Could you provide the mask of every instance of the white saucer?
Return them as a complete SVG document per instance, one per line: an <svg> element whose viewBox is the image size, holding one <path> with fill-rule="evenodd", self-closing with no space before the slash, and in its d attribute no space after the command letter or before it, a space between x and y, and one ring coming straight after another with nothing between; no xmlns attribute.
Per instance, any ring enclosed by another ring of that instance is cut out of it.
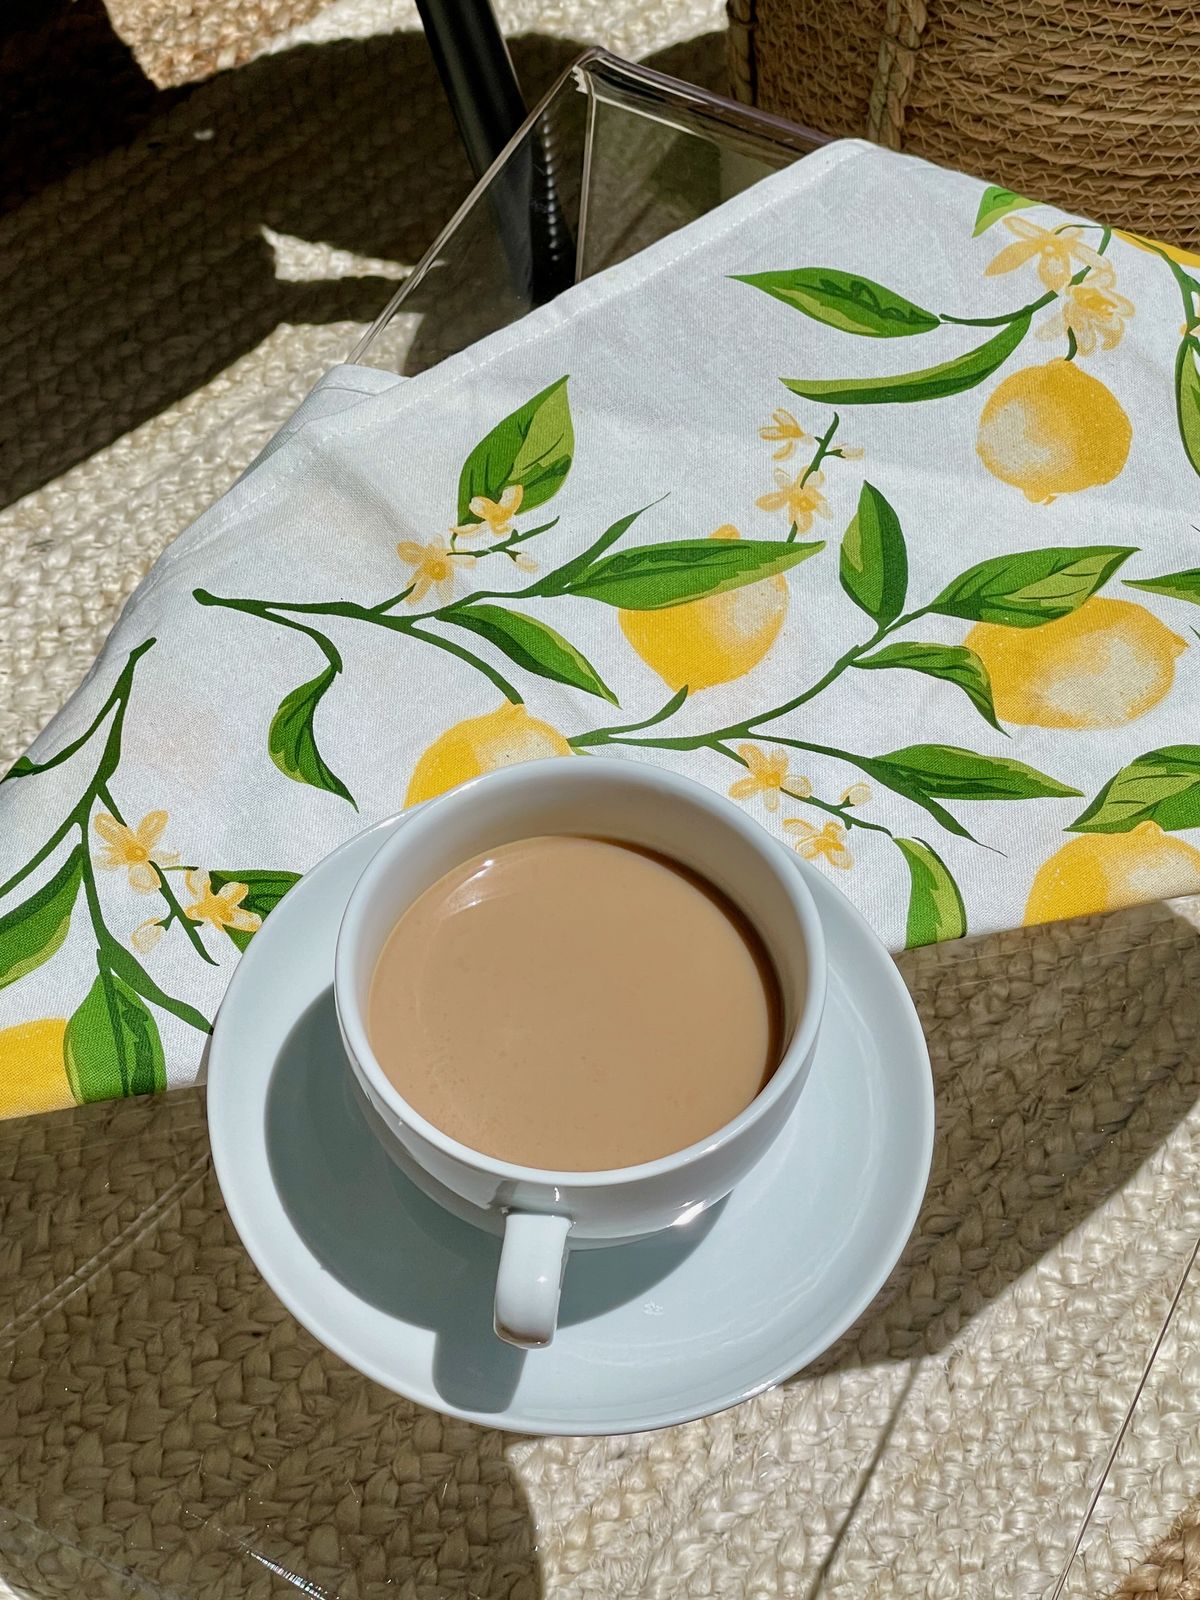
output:
<svg viewBox="0 0 1200 1600"><path fill-rule="evenodd" d="M219 1011L208 1067L208 1116L216 1171L231 1217L251 1257L278 1297L311 1333L365 1375L421 1404L468 1420L521 1432L578 1435L636 1431L690 1420L735 1404L789 1376L821 1353L854 1322L884 1283L911 1232L927 1180L933 1135L933 1092L927 1053L911 1000L889 955L854 907L814 869L805 869L824 922L829 950L830 991L816 1059L792 1121L750 1177L727 1200L691 1225L635 1244L572 1254L566 1272L559 1333L549 1349L524 1354L500 1342L491 1331L491 1301L499 1241L444 1212L403 1178L367 1128L339 1041L330 986L338 922L358 874L402 818L382 823L335 851L293 889L250 944Z"/></svg>

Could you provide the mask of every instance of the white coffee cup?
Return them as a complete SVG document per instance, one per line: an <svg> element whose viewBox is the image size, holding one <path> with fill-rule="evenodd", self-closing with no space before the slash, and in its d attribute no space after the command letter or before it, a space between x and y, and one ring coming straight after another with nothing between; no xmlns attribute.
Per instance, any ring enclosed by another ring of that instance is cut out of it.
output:
<svg viewBox="0 0 1200 1600"><path fill-rule="evenodd" d="M571 1248L616 1244L688 1222L729 1193L766 1151L795 1107L812 1063L826 990L824 933L800 863L749 816L706 787L658 768L612 757L534 762L483 775L428 803L382 845L353 889L338 935L334 987L339 1023L351 1066L368 1103L376 1132L408 1176L433 1199L477 1225L504 1233L495 1296L495 1330L501 1338L525 1348L543 1347L553 1339L563 1272ZM706 879L743 910L761 937L777 973L783 1009L783 1053L773 1076L746 1109L710 1137L653 1161L602 1171L558 1171L522 1166L473 1150L430 1123L406 1101L375 1059L366 1023L370 985L383 946L399 918L427 888L464 861L506 843L549 833L623 840L668 856Z"/></svg>

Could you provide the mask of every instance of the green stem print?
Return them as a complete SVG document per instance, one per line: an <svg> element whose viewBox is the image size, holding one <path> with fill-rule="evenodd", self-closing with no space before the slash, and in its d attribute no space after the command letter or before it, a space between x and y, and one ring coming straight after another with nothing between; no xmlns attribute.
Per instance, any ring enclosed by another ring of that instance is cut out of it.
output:
<svg viewBox="0 0 1200 1600"><path fill-rule="evenodd" d="M299 874L271 874L274 897L262 913L256 909L254 875L207 874L179 864L159 843L169 819L165 812L150 812L134 827L125 820L111 788L120 765L124 727L138 665L156 642L152 637L130 652L112 690L85 732L44 762L22 757L0 782L31 782L99 745L97 760L75 803L28 860L0 885L0 907L58 852L67 851L58 869L35 891L0 913L0 989L18 981L47 963L65 941L81 900L94 944L96 977L65 1025L62 1038L63 1071L76 1102L155 1092L166 1087L165 1059L155 1011L167 1012L201 1033L209 1032L210 1020L187 1001L161 988L141 959L169 929L178 926L198 960L216 965L201 936L204 925L234 937L250 934ZM142 923L127 945L109 927L99 887L98 869L125 873L130 890L157 898L163 913ZM167 875L182 872L192 901L185 908Z"/></svg>
<svg viewBox="0 0 1200 1600"><path fill-rule="evenodd" d="M986 317L928 311L882 285L860 275L829 268L805 268L734 276L734 281L748 284L814 320L856 336L887 339L925 335L945 325L998 329L987 341L962 355L930 367L888 378L782 379L786 387L805 398L843 404L914 402L947 397L978 385L1004 364L1024 339L1036 314L1056 303L1062 294L1081 286L1108 249L1112 233L1105 228L1097 248L1084 247L1062 230L1051 233L1028 224L1030 249L1012 245L1014 267L1042 253L1052 258L1048 287L1039 296L1011 310ZM1072 273L1073 256L1085 255L1084 265Z"/></svg>
<svg viewBox="0 0 1200 1600"><path fill-rule="evenodd" d="M846 452L844 448L836 447L833 442L839 428L840 420L838 413L834 412L824 433L817 439L814 453L800 475L798 487L802 489L813 478L818 475L820 467L827 457L845 458ZM793 523L788 539L793 539L799 531L798 524Z"/></svg>
<svg viewBox="0 0 1200 1600"><path fill-rule="evenodd" d="M1181 297L1184 321L1174 369L1176 422L1185 454L1194 471L1200 475L1200 335L1200 281L1169 253L1167 248L1152 241L1138 240L1136 236L1126 235L1130 240L1149 250L1163 261L1174 278Z"/></svg>

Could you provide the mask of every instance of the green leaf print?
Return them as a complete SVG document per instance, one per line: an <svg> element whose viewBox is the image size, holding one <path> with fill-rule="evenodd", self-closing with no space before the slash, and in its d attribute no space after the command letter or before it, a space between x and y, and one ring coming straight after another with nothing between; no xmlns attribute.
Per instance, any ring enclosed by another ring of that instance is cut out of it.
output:
<svg viewBox="0 0 1200 1600"><path fill-rule="evenodd" d="M287 776L298 782L314 786L343 798L357 809L354 799L344 784L331 770L321 755L316 742L313 723L316 711L321 699L337 677L337 668L331 665L315 678L289 693L281 703L271 723L268 738L268 751L273 762Z"/></svg>
<svg viewBox="0 0 1200 1600"><path fill-rule="evenodd" d="M847 595L882 628L893 622L903 609L907 590L908 569L905 540L896 514L882 493L868 482L862 485L856 512L843 537L840 554L840 582Z"/></svg>
<svg viewBox="0 0 1200 1600"><path fill-rule="evenodd" d="M981 197L972 236L977 237L999 220L1015 211L1032 207L1038 203L1003 187L989 186Z"/></svg>
<svg viewBox="0 0 1200 1600"><path fill-rule="evenodd" d="M784 386L805 398L834 405L909 403L948 397L975 387L998 369L1016 349L1029 329L1030 313L1015 316L1000 332L975 349L942 364L893 377L848 378L823 380L783 379Z"/></svg>
<svg viewBox="0 0 1200 1600"><path fill-rule="evenodd" d="M926 609L936 614L1019 627L1032 627L1070 615L1095 593L1135 550L1130 547L1104 547L1051 548L995 557L969 569L954 580Z"/></svg>
<svg viewBox="0 0 1200 1600"><path fill-rule="evenodd" d="M1190 333L1181 340L1175 366L1175 387L1177 422L1183 448L1194 471L1200 474L1200 371L1197 367L1197 358L1200 353L1200 341L1194 333Z"/></svg>
<svg viewBox="0 0 1200 1600"><path fill-rule="evenodd" d="M1159 594L1200 605L1200 569L1192 569L1151 579L1139 580L1123 580L1124 586Z"/></svg>
<svg viewBox="0 0 1200 1600"><path fill-rule="evenodd" d="M997 731L1004 732L996 717L990 681L984 663L975 652L965 647L921 643L899 642L884 647L873 655L857 659L853 664L858 669L908 669L954 684L963 689L982 716Z"/></svg>
<svg viewBox="0 0 1200 1600"><path fill-rule="evenodd" d="M169 1011L199 1031L210 1032L212 1025L204 1015L188 1003L166 993L150 976L131 952L115 941L105 940L106 960L113 974L144 999Z"/></svg>
<svg viewBox="0 0 1200 1600"><path fill-rule="evenodd" d="M909 746L869 760L878 777L880 769L896 774L905 782L930 798L976 801L1009 800L1078 796L1081 792L1013 758L988 756L950 745L929 744Z"/></svg>
<svg viewBox="0 0 1200 1600"><path fill-rule="evenodd" d="M617 699L585 656L556 631L537 619L490 604L477 603L458 607L444 616L443 621L470 630L498 648L518 667L542 677L577 688L616 705Z"/></svg>
<svg viewBox="0 0 1200 1600"><path fill-rule="evenodd" d="M906 929L906 949L963 937L968 930L964 903L956 882L940 857L923 840L896 838L896 843L908 866L910 877L910 893Z"/></svg>
<svg viewBox="0 0 1200 1600"><path fill-rule="evenodd" d="M165 1091L166 1085L164 1054L156 1022L142 1000L115 974L103 968L85 999L68 1021L64 1042L65 1069L72 1092L78 1103Z"/></svg>
<svg viewBox="0 0 1200 1600"><path fill-rule="evenodd" d="M820 322L848 333L879 338L902 337L924 333L940 326L940 318L907 299L866 277L831 268L801 268L789 271L778 271L747 275L732 275L736 281L748 284Z"/></svg>
<svg viewBox="0 0 1200 1600"><path fill-rule="evenodd" d="M894 765L884 758L853 756L853 761L863 772L894 792L903 796L922 808L949 833L975 842L974 837L945 807L940 804L914 776L902 767Z"/></svg>
<svg viewBox="0 0 1200 1600"><path fill-rule="evenodd" d="M245 870L215 870L210 873L211 888L215 894L232 882L247 886L248 893L240 903L242 908L257 915L265 921L287 892L299 881L301 874L277 869L249 869ZM240 951L246 949L254 935L247 931L226 926L223 930Z"/></svg>
<svg viewBox="0 0 1200 1600"><path fill-rule="evenodd" d="M519 510L526 511L545 503L558 491L567 476L573 458L574 438L566 386L569 379L564 375L496 425L472 450L462 469L458 489L457 523L464 526L482 520L470 511L470 500L478 495L497 502L506 488L519 485L523 492Z"/></svg>
<svg viewBox="0 0 1200 1600"><path fill-rule="evenodd" d="M796 566L824 548L824 542L803 543L774 540L718 540L709 538L647 545L608 556L570 577L564 586L553 591L589 598L618 608L634 610L655 610L682 604L754 583Z"/></svg>
<svg viewBox="0 0 1200 1600"><path fill-rule="evenodd" d="M546 596L564 594L572 581L596 564L604 553L621 538L649 506L644 506L614 522L585 550L521 592L525 596Z"/></svg>
<svg viewBox="0 0 1200 1600"><path fill-rule="evenodd" d="M1168 832L1200 827L1200 745L1180 745L1165 747L1145 753L1118 771L1074 822L1069 825L1069 832L1119 833L1128 831L1149 820Z"/></svg>
<svg viewBox="0 0 1200 1600"><path fill-rule="evenodd" d="M57 873L29 898L0 918L0 989L17 981L49 959L61 946L67 935L73 908L81 881L81 858L78 848L73 850Z"/></svg>

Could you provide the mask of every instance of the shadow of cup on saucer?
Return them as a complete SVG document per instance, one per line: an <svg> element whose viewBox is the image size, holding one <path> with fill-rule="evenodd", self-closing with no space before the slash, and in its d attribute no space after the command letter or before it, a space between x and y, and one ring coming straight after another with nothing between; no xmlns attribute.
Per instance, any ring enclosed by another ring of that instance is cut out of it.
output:
<svg viewBox="0 0 1200 1600"><path fill-rule="evenodd" d="M272 1176L293 1224L321 1265L361 1299L409 1324L430 1329L435 1335L433 1379L438 1392L449 1404L478 1412L499 1413L512 1403L525 1359L539 1359L502 1342L492 1332L492 1300L501 1240L452 1216L413 1185L384 1151L365 1118L342 1047L331 988L325 990L307 1009L281 1049L268 1090L265 1131ZM648 1292L696 1248L722 1208L717 1204L687 1227L627 1245L573 1252L567 1268L560 1313L560 1329L587 1320Z"/></svg>

